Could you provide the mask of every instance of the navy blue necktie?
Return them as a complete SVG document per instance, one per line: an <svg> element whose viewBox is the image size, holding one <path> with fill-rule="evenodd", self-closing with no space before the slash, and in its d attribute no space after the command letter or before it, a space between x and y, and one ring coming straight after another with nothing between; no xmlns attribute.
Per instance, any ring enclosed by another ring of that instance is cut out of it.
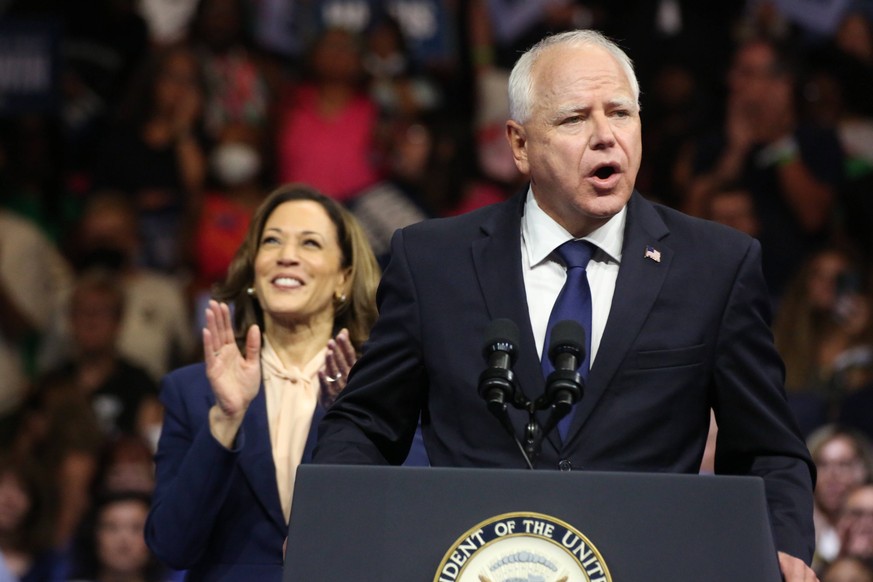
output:
<svg viewBox="0 0 873 582"><path fill-rule="evenodd" d="M581 324L585 331L585 357L580 367L579 372L583 379L587 379L589 370L591 345L592 311L591 294L586 273L586 268L596 247L586 240L570 240L558 247L555 251L565 263L567 271L566 280L551 311L541 359L544 374L546 378L554 369L548 356L549 342L553 326L562 320L574 320ZM558 430L562 440L566 440L566 435L573 415L573 410L558 423Z"/></svg>

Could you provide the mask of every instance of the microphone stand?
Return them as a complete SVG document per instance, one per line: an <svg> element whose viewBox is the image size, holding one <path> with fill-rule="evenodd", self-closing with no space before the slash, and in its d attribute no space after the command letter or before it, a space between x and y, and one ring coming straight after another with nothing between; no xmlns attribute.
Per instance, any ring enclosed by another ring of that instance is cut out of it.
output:
<svg viewBox="0 0 873 582"><path fill-rule="evenodd" d="M523 457L528 469L534 470L532 460L535 456L533 446L531 430L539 431L539 426L534 419L532 403L520 394L515 385L515 379L511 371L494 368L490 368L482 374L480 381L480 390L486 394L487 408L497 419L506 432L512 437ZM506 399L506 394L513 395L511 402L515 408L524 408L529 411L530 417L526 430L524 446L519 439L509 417Z"/></svg>
<svg viewBox="0 0 873 582"><path fill-rule="evenodd" d="M489 368L480 376L480 391L485 399L488 409L497 419L506 432L511 436L517 445L529 469L534 469L533 463L540 454L543 438L555 428L560 420L570 412L575 401L568 389L575 388L578 393L581 382L578 372L568 370L555 370L547 380L547 388L543 395L533 401L525 397L517 387L515 378L510 370L498 368ZM528 420L525 426L523 439L519 439L509 417L508 407L510 403L517 409L528 412ZM537 411L553 408L544 427L542 427L535 417Z"/></svg>

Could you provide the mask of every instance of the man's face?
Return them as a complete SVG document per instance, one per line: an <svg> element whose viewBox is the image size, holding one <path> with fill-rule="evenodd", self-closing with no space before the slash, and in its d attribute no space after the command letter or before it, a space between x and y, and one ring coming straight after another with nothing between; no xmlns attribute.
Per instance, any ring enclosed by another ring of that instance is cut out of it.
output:
<svg viewBox="0 0 873 582"><path fill-rule="evenodd" d="M733 59L727 78L729 88L734 98L750 102L766 99L767 93L772 87L773 80L779 77L775 73L775 56L772 50L765 42L753 42L738 49Z"/></svg>
<svg viewBox="0 0 873 582"><path fill-rule="evenodd" d="M512 121L507 122L507 133L517 166L521 172L530 177L534 195L540 207L574 236L583 236L602 225L625 206L633 190L642 152L639 108L627 78L617 61L602 48L591 46L582 48L555 46L543 53L533 67L534 96L530 118L522 124Z"/></svg>

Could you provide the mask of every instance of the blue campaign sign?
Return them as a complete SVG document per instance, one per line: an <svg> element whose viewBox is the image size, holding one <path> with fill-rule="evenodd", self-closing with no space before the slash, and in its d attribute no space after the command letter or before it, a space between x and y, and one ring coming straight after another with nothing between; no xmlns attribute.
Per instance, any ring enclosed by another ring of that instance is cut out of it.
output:
<svg viewBox="0 0 873 582"><path fill-rule="evenodd" d="M833 34L850 4L850 0L777 0L776 5L781 13L790 20L815 33L826 35Z"/></svg>
<svg viewBox="0 0 873 582"><path fill-rule="evenodd" d="M60 27L55 22L31 20L3 19L0 23L0 115L6 116L26 113L54 111L59 103L58 87Z"/></svg>

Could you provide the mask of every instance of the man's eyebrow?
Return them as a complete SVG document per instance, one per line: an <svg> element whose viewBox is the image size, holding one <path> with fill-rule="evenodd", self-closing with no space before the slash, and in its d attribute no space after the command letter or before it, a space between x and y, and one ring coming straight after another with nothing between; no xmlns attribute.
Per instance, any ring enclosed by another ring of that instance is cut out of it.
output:
<svg viewBox="0 0 873 582"><path fill-rule="evenodd" d="M555 120L558 120L589 112L594 108L588 104L578 104L563 106L555 110L551 118ZM618 109L624 109L636 112L640 109L638 103L629 98L622 97L609 100L605 104L605 109L609 110Z"/></svg>
<svg viewBox="0 0 873 582"><path fill-rule="evenodd" d="M633 109L634 110L638 109L638 103L629 98L621 97L617 97L619 98L612 99L607 102L607 106L613 107L629 109Z"/></svg>
<svg viewBox="0 0 873 582"><path fill-rule="evenodd" d="M576 105L571 105L563 106L555 110L553 117L557 118L561 118L587 112L591 110L591 106L587 104L578 104Z"/></svg>

